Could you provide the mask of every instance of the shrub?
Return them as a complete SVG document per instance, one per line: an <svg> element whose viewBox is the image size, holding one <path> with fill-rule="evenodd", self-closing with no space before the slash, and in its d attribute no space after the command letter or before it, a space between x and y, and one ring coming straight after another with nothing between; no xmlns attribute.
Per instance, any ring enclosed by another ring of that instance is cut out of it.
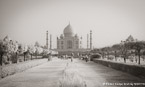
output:
<svg viewBox="0 0 145 87"><path fill-rule="evenodd" d="M60 81L59 87L87 87L86 83L83 77L78 71L79 70L77 70L73 67L70 65L68 63L63 73L63 76L61 80Z"/></svg>

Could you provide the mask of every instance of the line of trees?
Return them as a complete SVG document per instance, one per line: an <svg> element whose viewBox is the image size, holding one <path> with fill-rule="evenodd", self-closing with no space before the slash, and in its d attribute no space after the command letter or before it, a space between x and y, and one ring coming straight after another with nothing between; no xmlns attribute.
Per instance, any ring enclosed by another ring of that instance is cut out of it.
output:
<svg viewBox="0 0 145 87"><path fill-rule="evenodd" d="M140 64L141 58L141 56L145 56L145 41L141 41L131 42L127 42L123 41L119 44L115 44L112 46L108 47L104 47L96 50L96 49L92 51L94 51L100 53L102 55L102 59L103 58L107 57L105 58L110 59L110 57L108 56L113 55L115 59L115 60L116 62L118 57L124 58L123 59L125 64L126 62L126 58L127 60L129 56L134 55L138 57L138 64Z"/></svg>
<svg viewBox="0 0 145 87"><path fill-rule="evenodd" d="M5 64L9 64L10 62L14 63L18 63L17 62L19 58L19 55L23 55L24 56L23 60L24 59L23 61L26 61L26 56L30 55L31 56L31 60L32 60L32 56L35 55L37 59L38 54L39 55L47 55L49 52L49 50L42 46L37 42L36 42L34 46L32 45L25 45L21 44L16 41L12 40L7 36L2 40L0 40L0 65L3 65L5 62Z"/></svg>

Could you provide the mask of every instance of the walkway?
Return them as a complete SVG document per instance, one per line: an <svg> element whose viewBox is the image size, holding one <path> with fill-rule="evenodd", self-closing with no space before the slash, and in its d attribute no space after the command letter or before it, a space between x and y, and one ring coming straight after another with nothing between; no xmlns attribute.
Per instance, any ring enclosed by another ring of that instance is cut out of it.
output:
<svg viewBox="0 0 145 87"><path fill-rule="evenodd" d="M49 62L45 63L41 65L30 69L24 72L9 76L1 80L0 81L0 87L59 87L61 81L64 75L64 72L66 68L66 66L72 66L68 69L73 69L77 70L78 74L80 74L88 87L133 87L130 85L136 85L137 83L141 83L139 84L142 85L144 84L144 86L133 86L136 87L144 87L145 85L145 80L141 79L138 78L133 76L119 71L106 67L102 65L97 64L93 62L87 62L80 60L77 59L73 61L73 63L70 62L70 60L64 60L56 59ZM124 86L116 86L118 85L126 85ZM115 85L113 86L108 86L110 85ZM128 85L130 86L127 86Z"/></svg>

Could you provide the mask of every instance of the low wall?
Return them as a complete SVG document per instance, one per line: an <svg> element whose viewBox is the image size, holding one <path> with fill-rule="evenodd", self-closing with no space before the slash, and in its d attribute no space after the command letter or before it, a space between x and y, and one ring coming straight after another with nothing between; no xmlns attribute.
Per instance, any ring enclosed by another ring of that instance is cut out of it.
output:
<svg viewBox="0 0 145 87"><path fill-rule="evenodd" d="M126 72L133 75L141 78L145 78L145 67L140 66L136 65L131 65L120 63L108 61L102 60L96 60L98 59L94 60L94 62L98 63L111 68L125 72Z"/></svg>
<svg viewBox="0 0 145 87"><path fill-rule="evenodd" d="M0 66L0 78L3 78L7 76L12 75L16 73L21 72L28 69L33 67L39 65L48 61L48 59L35 59L37 60L32 60L24 62L23 62L16 64L12 64L1 67L3 66Z"/></svg>

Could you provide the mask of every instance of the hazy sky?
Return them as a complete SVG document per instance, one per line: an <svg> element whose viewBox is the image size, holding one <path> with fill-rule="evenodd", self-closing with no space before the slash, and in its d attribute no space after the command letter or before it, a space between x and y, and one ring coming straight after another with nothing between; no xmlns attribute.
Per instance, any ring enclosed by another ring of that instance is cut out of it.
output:
<svg viewBox="0 0 145 87"><path fill-rule="evenodd" d="M34 44L37 40L41 45L45 45L46 41L45 42L46 36L46 30L48 30L50 35L51 32L53 39L53 48L57 47L56 46L56 37L63 33L63 29L68 25L69 21L74 30L78 35L83 37L83 47L86 47L86 42L87 34L91 29L93 32L93 46L96 47L101 47L111 45L117 43L118 43L122 40L125 40L130 34L135 38L139 40L145 40L145 0L0 0L0 39L4 38L7 34L12 39L25 44Z"/></svg>

